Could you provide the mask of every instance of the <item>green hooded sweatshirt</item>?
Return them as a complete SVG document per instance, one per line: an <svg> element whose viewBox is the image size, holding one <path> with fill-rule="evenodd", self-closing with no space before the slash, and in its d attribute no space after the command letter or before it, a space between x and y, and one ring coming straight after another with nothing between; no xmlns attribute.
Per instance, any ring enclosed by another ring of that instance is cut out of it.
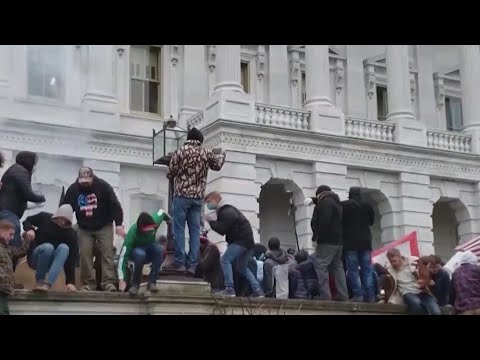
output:
<svg viewBox="0 0 480 360"><path fill-rule="evenodd" d="M150 245L156 241L156 231L152 231L144 234L138 231L136 222L130 228L126 236L122 246L119 258L118 265L118 276L119 280L125 280L125 277L128 261L132 252L135 247L141 247ZM151 215L158 229L161 223L169 218L169 215L161 209L158 212Z"/></svg>

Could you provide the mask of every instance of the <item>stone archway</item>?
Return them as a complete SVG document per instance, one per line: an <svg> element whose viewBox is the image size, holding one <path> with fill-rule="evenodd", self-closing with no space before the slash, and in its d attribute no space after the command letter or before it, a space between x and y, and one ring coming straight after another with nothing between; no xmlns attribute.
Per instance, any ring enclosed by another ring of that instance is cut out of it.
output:
<svg viewBox="0 0 480 360"><path fill-rule="evenodd" d="M440 197L433 205L432 218L432 222L434 239L433 243L435 254L439 256L442 260L447 261L454 253L455 247L460 243L468 239L472 233L471 222L471 218L467 208L459 198Z"/></svg>
<svg viewBox="0 0 480 360"><path fill-rule="evenodd" d="M377 189L361 188L362 198L363 200L372 206L375 214L375 221L372 227L371 225L372 239L372 249L374 250L383 246L387 243L395 240L394 230L393 213L391 205L389 200L383 192Z"/></svg>
<svg viewBox="0 0 480 360"><path fill-rule="evenodd" d="M263 185L258 200L259 204L260 242L266 246L270 237L278 237L281 243L282 248L286 249L290 248L297 249L297 243L296 234L298 237L298 244L301 249L309 247L305 233L309 232L303 229L309 221L306 221L307 213L306 208L303 204L305 198L302 191L294 181L286 179L271 178L268 182ZM294 204L294 210L290 207Z"/></svg>

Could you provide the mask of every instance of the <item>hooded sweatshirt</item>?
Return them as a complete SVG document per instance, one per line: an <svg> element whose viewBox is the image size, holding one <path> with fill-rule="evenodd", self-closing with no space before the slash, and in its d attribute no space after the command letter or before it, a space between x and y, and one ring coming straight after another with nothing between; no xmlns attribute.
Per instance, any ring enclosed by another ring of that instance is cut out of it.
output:
<svg viewBox="0 0 480 360"><path fill-rule="evenodd" d="M313 233L313 237L318 244L341 245L343 244L342 235L342 226L343 210L338 195L331 191L326 191L319 194L311 222L311 226Z"/></svg>
<svg viewBox="0 0 480 360"><path fill-rule="evenodd" d="M372 250L372 237L370 227L374 222L374 212L371 206L361 199L359 188L352 187L349 192L349 200L347 200L342 202L343 214L343 242L344 250L359 251Z"/></svg>
<svg viewBox="0 0 480 360"><path fill-rule="evenodd" d="M0 189L0 209L12 211L19 218L21 218L27 208L27 202L41 203L46 201L44 196L33 192L31 184L31 178L34 167L37 161L37 156L34 152L22 151L16 157L16 163L10 166L4 174L1 181L3 186Z"/></svg>
<svg viewBox="0 0 480 360"><path fill-rule="evenodd" d="M66 284L75 284L75 268L79 253L76 234L72 227L66 228L61 227L52 221L53 214L46 212L40 212L40 213L27 217L23 224L24 231L35 230L35 238L31 243L27 253L27 261L30 267L32 267L33 254L33 250L38 246L45 243L49 243L53 245L55 249L61 244L65 244L68 246L69 250L68 256L64 264L64 268ZM61 209L60 208L54 216L57 216L61 215Z"/></svg>
<svg viewBox="0 0 480 360"><path fill-rule="evenodd" d="M168 179L174 180L174 195L177 196L195 199L204 199L208 170L210 169L216 171L221 169L225 161L225 155L216 155L210 150L203 147L201 140L187 140L183 146L176 150L170 161L169 168L167 175Z"/></svg>
<svg viewBox="0 0 480 360"><path fill-rule="evenodd" d="M104 180L94 176L92 185L87 187L81 186L77 181L68 188L62 203L71 205L75 212L79 227L81 229L89 231L97 231L110 224L114 221L117 227L123 225L123 210L112 187Z"/></svg>
<svg viewBox="0 0 480 360"><path fill-rule="evenodd" d="M127 234L122 246L120 253L118 264L118 278L121 280L125 279L125 277L128 261L132 252L135 247L141 247L150 245L156 241L156 231L162 222L168 218L168 214L161 209L158 212L151 215L157 227L156 229L146 233L143 233L138 230L136 223L131 226Z"/></svg>
<svg viewBox="0 0 480 360"><path fill-rule="evenodd" d="M253 233L250 222L246 218L236 207L226 204L222 199L217 209L217 220L209 222L211 228L220 235L225 236L225 239L228 244L237 244L251 250L254 246L254 240Z"/></svg>

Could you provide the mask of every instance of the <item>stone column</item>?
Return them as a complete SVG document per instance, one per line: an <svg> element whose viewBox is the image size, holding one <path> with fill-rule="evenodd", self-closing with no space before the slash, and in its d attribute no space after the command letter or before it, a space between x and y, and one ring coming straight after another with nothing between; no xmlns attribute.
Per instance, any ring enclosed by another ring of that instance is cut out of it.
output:
<svg viewBox="0 0 480 360"><path fill-rule="evenodd" d="M305 45L305 52L306 76L306 95L307 97L304 108L311 111L310 124L310 129L317 132L345 135L344 124L344 116L340 109L334 106L330 97L329 53L328 49L328 45Z"/></svg>
<svg viewBox="0 0 480 360"><path fill-rule="evenodd" d="M430 199L430 176L403 172L399 174L398 193L398 197L391 196L390 199L394 216L393 218L395 226L395 241L413 231L417 231L417 237L419 245L420 255L429 255L434 253L433 241L432 222L431 216L433 211L432 203Z"/></svg>
<svg viewBox="0 0 480 360"><path fill-rule="evenodd" d="M480 153L480 102L478 99L478 95L480 91L480 52L479 45L460 45L461 64L460 73L461 71L462 104L463 120L464 126L463 131L472 135L472 151L476 153Z"/></svg>
<svg viewBox="0 0 480 360"><path fill-rule="evenodd" d="M425 126L416 120L412 110L411 102L410 79L408 45L387 45L386 54L388 82L388 101L389 111L387 120L396 123L394 136L396 142L409 145L426 146L427 142Z"/></svg>
<svg viewBox="0 0 480 360"><path fill-rule="evenodd" d="M88 58L88 70L87 89L83 97L82 105L85 110L99 114L110 115L118 115L118 102L114 93L113 84L113 45L89 45Z"/></svg>
<svg viewBox="0 0 480 360"><path fill-rule="evenodd" d="M269 62L269 90L270 104L288 107L291 105L289 93L289 62L288 58L287 45L269 45L269 54L268 58Z"/></svg>
<svg viewBox="0 0 480 360"><path fill-rule="evenodd" d="M180 126L186 128L185 120L203 109L208 98L208 83L205 45L184 45L183 70L183 97L180 109L179 120L180 118Z"/></svg>
<svg viewBox="0 0 480 360"><path fill-rule="evenodd" d="M0 45L0 98L8 96L10 87L10 81L11 63L12 53L10 45Z"/></svg>
<svg viewBox="0 0 480 360"><path fill-rule="evenodd" d="M240 45L216 45L216 84L214 88L214 92L220 92L231 91L243 93L244 91L241 84L240 57Z"/></svg>

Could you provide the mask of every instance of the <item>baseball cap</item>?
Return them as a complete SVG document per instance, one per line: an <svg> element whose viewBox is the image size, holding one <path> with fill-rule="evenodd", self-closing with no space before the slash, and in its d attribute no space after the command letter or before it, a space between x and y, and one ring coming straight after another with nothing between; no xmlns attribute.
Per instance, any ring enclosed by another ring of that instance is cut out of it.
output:
<svg viewBox="0 0 480 360"><path fill-rule="evenodd" d="M92 169L88 167L81 167L79 171L78 181L80 184L89 183L93 181L94 174Z"/></svg>

